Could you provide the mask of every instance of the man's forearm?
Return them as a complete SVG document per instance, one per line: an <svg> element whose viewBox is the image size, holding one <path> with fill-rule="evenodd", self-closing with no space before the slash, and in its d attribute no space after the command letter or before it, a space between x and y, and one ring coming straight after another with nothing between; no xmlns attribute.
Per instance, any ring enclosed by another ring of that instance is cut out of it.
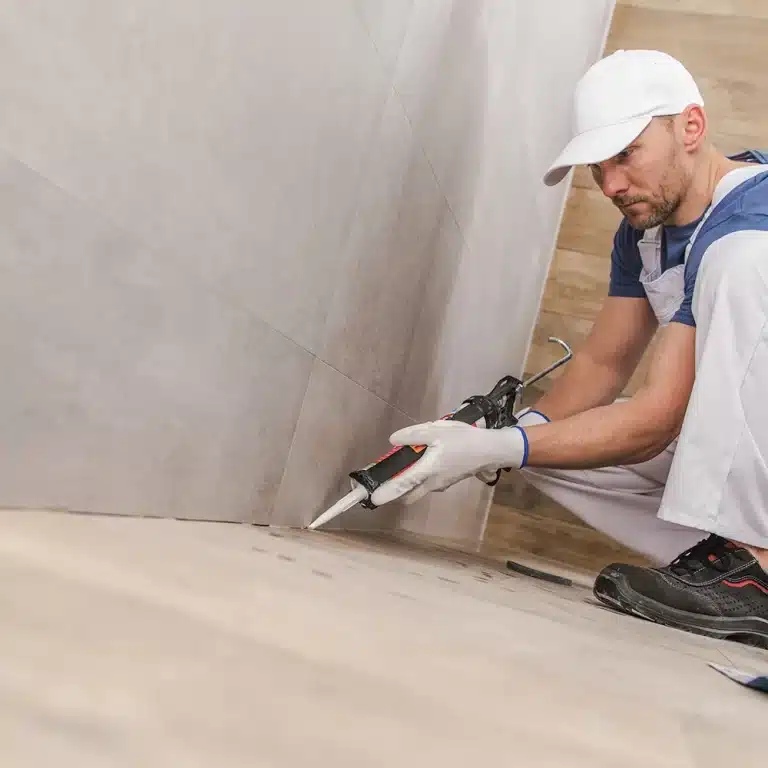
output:
<svg viewBox="0 0 768 768"><path fill-rule="evenodd" d="M646 382L642 388L630 399L605 405L548 424L524 428L528 439L527 465L558 468L593 468L638 463L652 458L666 448L677 436L682 426L693 386L695 371L695 327L673 321L663 330L655 347Z"/></svg>
<svg viewBox="0 0 768 768"><path fill-rule="evenodd" d="M649 459L660 453L677 435L679 425L655 410L650 400L641 393L630 400L597 407L551 423L525 428L528 441L527 465L534 467L571 468L594 468L638 463Z"/></svg>

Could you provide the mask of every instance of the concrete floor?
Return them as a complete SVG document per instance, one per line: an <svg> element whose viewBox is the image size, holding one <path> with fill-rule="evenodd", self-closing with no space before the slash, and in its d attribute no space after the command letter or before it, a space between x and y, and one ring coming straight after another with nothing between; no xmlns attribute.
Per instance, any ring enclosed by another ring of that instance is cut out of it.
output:
<svg viewBox="0 0 768 768"><path fill-rule="evenodd" d="M714 765L765 766L768 696L745 689L709 668L708 661L766 672L768 653L669 630L592 605L587 587L560 587L513 575L465 556L414 551L398 546L322 533L278 531L244 526L11 511L0 513L0 763L5 768L65 767L208 768L323 766L451 767L502 766L617 768Z"/></svg>

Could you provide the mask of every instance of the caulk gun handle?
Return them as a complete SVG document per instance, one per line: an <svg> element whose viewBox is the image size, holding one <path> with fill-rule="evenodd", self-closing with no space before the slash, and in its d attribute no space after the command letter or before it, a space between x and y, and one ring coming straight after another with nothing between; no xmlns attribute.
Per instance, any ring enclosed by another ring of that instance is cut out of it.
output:
<svg viewBox="0 0 768 768"><path fill-rule="evenodd" d="M367 467L351 472L349 477L364 487L369 495L368 499L360 502L362 506L372 509L377 506L370 501L371 494L384 483L400 474L418 461L422 456L426 446L415 447L407 445L396 447ZM484 413L478 405L468 404L443 419L449 421L459 421L469 424L474 424L484 417Z"/></svg>

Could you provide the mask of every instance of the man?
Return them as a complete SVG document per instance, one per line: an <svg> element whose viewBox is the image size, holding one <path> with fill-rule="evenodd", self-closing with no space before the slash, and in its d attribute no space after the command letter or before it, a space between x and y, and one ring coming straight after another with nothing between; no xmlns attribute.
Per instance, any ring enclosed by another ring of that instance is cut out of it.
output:
<svg viewBox="0 0 768 768"><path fill-rule="evenodd" d="M589 165L597 186L625 215L614 239L609 293L589 337L536 408L523 410L517 427L490 431L441 420L400 430L390 437L393 444L428 445L422 460L378 490L373 501L380 503L405 495L410 501L474 475L482 479L499 468L519 468L532 483L598 529L653 558L659 567L643 568L614 563L601 571L594 584L596 598L614 607L668 625L713 636L744 639L768 647L768 164L768 156L754 150L729 159L711 145L703 100L695 82L680 62L657 51L620 51L597 62L578 83L574 98L575 134L543 179L548 186L559 183L574 165ZM647 381L632 398L617 400L653 336L655 340Z"/></svg>

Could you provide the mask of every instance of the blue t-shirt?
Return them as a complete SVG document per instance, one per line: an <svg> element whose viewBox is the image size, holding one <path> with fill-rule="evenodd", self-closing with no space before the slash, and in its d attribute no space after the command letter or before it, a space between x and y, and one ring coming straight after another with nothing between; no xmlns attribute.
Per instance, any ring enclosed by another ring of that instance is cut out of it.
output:
<svg viewBox="0 0 768 768"><path fill-rule="evenodd" d="M717 224L718 237L738 229L763 228L758 221L768 217L768 175L761 174L738 187L728 195L705 225L697 238L697 245ZM645 231L633 229L625 217L620 224L614 238L611 261L609 296L644 298L645 292L640 280L642 265L638 244ZM663 226L662 231L662 271L683 263L688 242L701 220L697 220L682 226ZM694 326L695 322L692 312L692 299L696 276L705 248L695 248L690 255L685 270L685 298L672 320ZM750 150L735 156L730 159L767 164L768 153ZM741 216L733 218L735 200ZM731 200L726 212L725 203Z"/></svg>

